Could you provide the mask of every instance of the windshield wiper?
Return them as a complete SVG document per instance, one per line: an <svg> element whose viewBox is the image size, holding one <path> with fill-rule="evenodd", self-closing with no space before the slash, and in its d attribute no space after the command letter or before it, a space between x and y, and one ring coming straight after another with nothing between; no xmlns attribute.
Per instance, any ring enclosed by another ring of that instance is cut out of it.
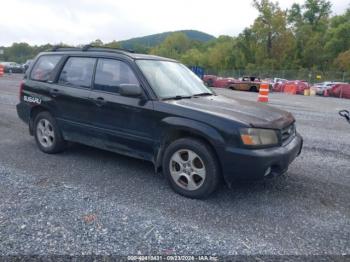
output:
<svg viewBox="0 0 350 262"><path fill-rule="evenodd" d="M177 95L177 96L162 98L162 100L173 100L188 99L193 97L191 96L185 96Z"/></svg>
<svg viewBox="0 0 350 262"><path fill-rule="evenodd" d="M197 96L210 96L215 94L213 94L208 92L204 92L202 93L197 94L193 95L196 97Z"/></svg>

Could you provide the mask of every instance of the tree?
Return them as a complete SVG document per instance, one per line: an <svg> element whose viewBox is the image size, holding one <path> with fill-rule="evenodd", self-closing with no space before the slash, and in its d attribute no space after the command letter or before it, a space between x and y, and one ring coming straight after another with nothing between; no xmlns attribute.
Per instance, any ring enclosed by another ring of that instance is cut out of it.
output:
<svg viewBox="0 0 350 262"><path fill-rule="evenodd" d="M103 45L104 47L113 48L121 48L121 47L120 43L116 41L112 41L112 42L107 43ZM102 46L102 45L103 44L99 45ZM102 41L101 42L102 44Z"/></svg>
<svg viewBox="0 0 350 262"><path fill-rule="evenodd" d="M335 60L334 63L337 68L344 72L346 72L350 73L350 49L346 51L339 54Z"/></svg>
<svg viewBox="0 0 350 262"><path fill-rule="evenodd" d="M23 63L27 60L31 58L34 54L33 53L33 49L29 44L25 43L13 43L11 47L5 49L4 54L4 59L8 61L12 61L20 63Z"/></svg>
<svg viewBox="0 0 350 262"><path fill-rule="evenodd" d="M180 60L185 64L190 66L206 66L207 64L204 57L206 55L198 50L199 49L193 48L193 49L189 49L187 52L182 55Z"/></svg>
<svg viewBox="0 0 350 262"><path fill-rule="evenodd" d="M320 24L326 20L327 20L331 12L331 4L329 1L325 0L306 0L304 7L305 11L303 15L304 21L309 24L315 29L317 29Z"/></svg>
<svg viewBox="0 0 350 262"><path fill-rule="evenodd" d="M330 21L330 25L327 31L326 36L326 41L325 48L329 59L334 58L338 54L350 49L350 9L348 9L344 15L333 16Z"/></svg>
<svg viewBox="0 0 350 262"><path fill-rule="evenodd" d="M329 58L325 50L326 38L326 34L329 21L329 17L331 10L331 5L329 1L323 0L306 0L304 5L293 4L291 8L288 11L288 21L291 27L296 42L295 49L295 60L301 67L305 67L310 69L314 67L324 70L329 66Z"/></svg>
<svg viewBox="0 0 350 262"><path fill-rule="evenodd" d="M179 59L181 55L182 54L191 48L191 42L185 34L181 32L177 32L171 34L159 45L151 50L150 53L153 54L168 57L170 58Z"/></svg>
<svg viewBox="0 0 350 262"><path fill-rule="evenodd" d="M273 3L268 0L254 0L253 3L254 7L259 11L259 15L250 30L251 41L255 42L256 44L252 46L255 58L254 62L258 64L259 67L280 68L286 64L286 60L292 58L295 45L295 41L291 29L287 27L287 14L279 7L278 3Z"/></svg>
<svg viewBox="0 0 350 262"><path fill-rule="evenodd" d="M95 46L99 46L97 47L103 46L103 44L102 40L98 39L96 39L96 40L91 42L90 45Z"/></svg>

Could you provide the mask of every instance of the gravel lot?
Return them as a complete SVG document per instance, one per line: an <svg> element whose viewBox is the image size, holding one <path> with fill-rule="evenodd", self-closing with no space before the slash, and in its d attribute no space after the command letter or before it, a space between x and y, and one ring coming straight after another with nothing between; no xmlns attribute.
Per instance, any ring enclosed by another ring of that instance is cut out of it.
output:
<svg viewBox="0 0 350 262"><path fill-rule="evenodd" d="M303 152L290 167L287 174L276 179L251 183L238 183L231 189L224 187L210 199L204 201L187 199L176 194L169 188L164 178L153 173L153 166L149 163L108 152L76 144L61 154L49 155L39 152L33 138L29 136L27 126L18 119L15 108L18 98L19 75L0 77L0 255L79 254L175 254L179 255L278 254L283 255L350 254L350 125L337 115L337 110L350 108L350 100L330 98L295 96L280 94L271 94L269 104L291 111L297 119L297 128L305 139ZM216 92L226 96L256 100L257 93L238 92L220 89Z"/></svg>

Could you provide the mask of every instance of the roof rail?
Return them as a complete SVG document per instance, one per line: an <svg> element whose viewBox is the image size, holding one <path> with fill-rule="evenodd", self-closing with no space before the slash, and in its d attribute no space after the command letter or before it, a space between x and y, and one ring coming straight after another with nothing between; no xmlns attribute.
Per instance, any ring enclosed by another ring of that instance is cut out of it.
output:
<svg viewBox="0 0 350 262"><path fill-rule="evenodd" d="M50 49L47 51L51 51L53 52L58 51L62 51L77 50L81 50L81 48L66 46L56 45L54 46Z"/></svg>
<svg viewBox="0 0 350 262"><path fill-rule="evenodd" d="M95 46L88 44L89 45L85 45L82 47L71 47L56 45L58 46L53 46L49 51L55 52L58 51L82 51L87 52L85 51L104 52L114 52L118 53L123 52L134 53L134 51L129 49L115 48L107 47Z"/></svg>
<svg viewBox="0 0 350 262"><path fill-rule="evenodd" d="M101 51L106 51L110 50L113 51L113 50L117 51L121 51L125 52L134 53L134 50L121 48L116 48L100 46L94 46L89 44L84 46L83 45L82 51L90 51L88 50L93 49L94 51L103 50Z"/></svg>

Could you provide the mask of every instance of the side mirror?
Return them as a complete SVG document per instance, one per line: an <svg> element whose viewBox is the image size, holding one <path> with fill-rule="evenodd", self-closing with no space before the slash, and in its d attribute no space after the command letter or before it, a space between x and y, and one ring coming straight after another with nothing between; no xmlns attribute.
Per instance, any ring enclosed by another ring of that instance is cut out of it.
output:
<svg viewBox="0 0 350 262"><path fill-rule="evenodd" d="M139 85L131 84L121 84L119 87L119 91L120 95L125 96L133 97L137 97L141 96L143 92L142 93L142 89Z"/></svg>

